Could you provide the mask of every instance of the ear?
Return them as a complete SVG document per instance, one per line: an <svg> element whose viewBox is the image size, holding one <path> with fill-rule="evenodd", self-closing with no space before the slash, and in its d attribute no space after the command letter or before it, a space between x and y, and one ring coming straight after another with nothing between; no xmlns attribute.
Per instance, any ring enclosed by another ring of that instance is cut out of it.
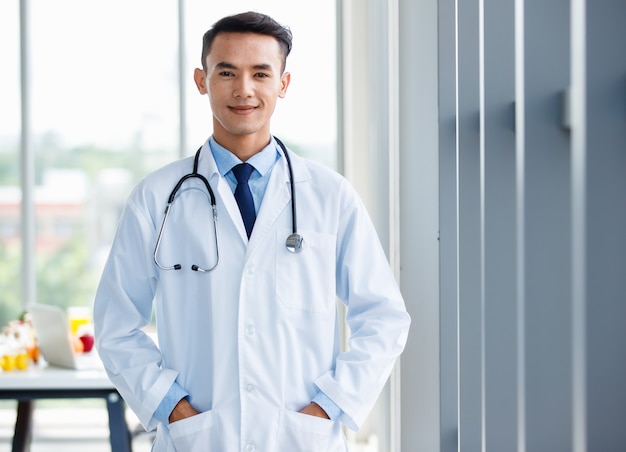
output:
<svg viewBox="0 0 626 452"><path fill-rule="evenodd" d="M203 70L197 67L194 71L194 80L198 90L200 94L205 95L203 94L207 94L206 79L206 78L205 74Z"/></svg>
<svg viewBox="0 0 626 452"><path fill-rule="evenodd" d="M291 74L288 72L286 72L282 74L281 79L281 88L278 95L280 98L284 98L286 95L287 89L290 83Z"/></svg>

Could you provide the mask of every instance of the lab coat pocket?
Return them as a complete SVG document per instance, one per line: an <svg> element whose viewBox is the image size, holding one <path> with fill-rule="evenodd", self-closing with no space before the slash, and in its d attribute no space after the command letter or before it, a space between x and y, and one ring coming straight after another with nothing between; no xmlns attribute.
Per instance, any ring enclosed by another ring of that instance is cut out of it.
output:
<svg viewBox="0 0 626 452"><path fill-rule="evenodd" d="M207 411L191 417L169 424L169 432L176 451L180 452L197 451L199 452L220 450L221 445L217 417L213 411Z"/></svg>
<svg viewBox="0 0 626 452"><path fill-rule="evenodd" d="M280 451L317 452L345 452L347 451L339 423L329 420L297 412L289 411L284 411L280 425L278 442Z"/></svg>
<svg viewBox="0 0 626 452"><path fill-rule="evenodd" d="M284 229L278 232L277 240L278 242L276 260L276 292L278 300L285 308L326 314L332 312L336 306L335 289L335 259L336 239L335 235L303 231L304 245L302 252L298 253L293 253L287 250L284 243L286 238L292 231Z"/></svg>

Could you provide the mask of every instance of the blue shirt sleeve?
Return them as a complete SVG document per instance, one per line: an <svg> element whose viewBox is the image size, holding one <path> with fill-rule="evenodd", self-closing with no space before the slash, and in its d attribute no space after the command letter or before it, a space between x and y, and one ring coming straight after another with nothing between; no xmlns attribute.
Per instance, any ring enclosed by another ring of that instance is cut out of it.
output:
<svg viewBox="0 0 626 452"><path fill-rule="evenodd" d="M189 395L175 380L169 390L155 411L154 416L157 420L167 425L169 422L169 416L176 405L180 400Z"/></svg>
<svg viewBox="0 0 626 452"><path fill-rule="evenodd" d="M338 419L342 412L340 408L327 396L323 392L319 391L312 401L321 407L326 413L330 419L334 421Z"/></svg>

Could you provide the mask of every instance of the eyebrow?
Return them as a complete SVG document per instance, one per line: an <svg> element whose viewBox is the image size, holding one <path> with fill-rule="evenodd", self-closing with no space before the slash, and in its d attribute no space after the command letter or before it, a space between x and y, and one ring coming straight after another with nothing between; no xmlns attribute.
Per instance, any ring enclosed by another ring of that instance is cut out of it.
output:
<svg viewBox="0 0 626 452"><path fill-rule="evenodd" d="M228 62L224 61L220 62L215 65L215 69L235 69L238 67L233 64ZM271 70L272 66L270 64L264 63L259 63L261 64L256 64L252 66L253 69L258 70Z"/></svg>

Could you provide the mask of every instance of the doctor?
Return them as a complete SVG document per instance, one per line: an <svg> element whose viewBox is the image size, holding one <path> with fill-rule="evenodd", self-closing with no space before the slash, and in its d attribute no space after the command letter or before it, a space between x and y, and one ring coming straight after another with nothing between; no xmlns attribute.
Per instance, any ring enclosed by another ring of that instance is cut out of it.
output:
<svg viewBox="0 0 626 452"><path fill-rule="evenodd" d="M206 451L331 452L348 450L341 426L357 430L366 419L405 344L410 321L400 292L364 206L347 181L335 172L285 151L270 132L270 120L278 98L285 97L291 78L284 65L291 48L291 31L263 14L249 12L220 19L203 37L202 69L195 69L194 78L200 93L208 96L213 117L213 135L198 149L196 174L186 179L175 192L165 220L164 209L178 181L194 169L194 157L179 160L147 176L130 195L97 292L94 309L97 348L111 379L147 431L157 429L153 451ZM297 232L303 237L303 249L286 248L286 239L295 229L294 212L297 216ZM244 162L252 165L248 182L238 182L236 166ZM345 320L351 333L344 351L340 345L339 324ZM155 313L158 345L143 331ZM338 316L337 298L347 307L345 319ZM252 214L239 204L251 201ZM209 187L214 192L215 224Z"/></svg>

